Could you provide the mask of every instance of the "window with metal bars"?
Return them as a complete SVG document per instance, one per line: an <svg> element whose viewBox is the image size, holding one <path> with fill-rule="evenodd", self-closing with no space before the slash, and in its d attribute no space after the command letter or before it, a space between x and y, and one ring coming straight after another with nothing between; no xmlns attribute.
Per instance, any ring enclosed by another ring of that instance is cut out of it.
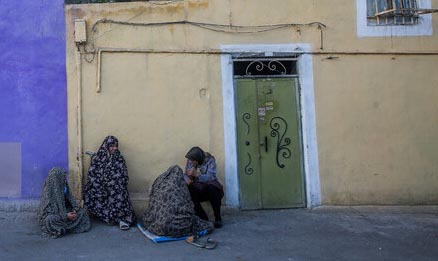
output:
<svg viewBox="0 0 438 261"><path fill-rule="evenodd" d="M367 0L367 17L368 25L414 25L418 24L419 20L418 11L418 0Z"/></svg>

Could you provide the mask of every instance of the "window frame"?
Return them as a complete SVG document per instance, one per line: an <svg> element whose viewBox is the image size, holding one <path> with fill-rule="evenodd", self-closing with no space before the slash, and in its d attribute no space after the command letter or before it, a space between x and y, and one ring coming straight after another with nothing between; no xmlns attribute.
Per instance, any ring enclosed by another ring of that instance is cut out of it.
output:
<svg viewBox="0 0 438 261"><path fill-rule="evenodd" d="M357 36L361 38L364 37L381 37L392 36L390 37L399 36L429 36L433 34L432 21L432 14L426 14L419 16L417 24L407 25L380 25L382 26L369 25L367 17L368 13L367 4L367 0L356 0L357 14ZM431 9L431 0L417 0L417 4L418 8L427 9Z"/></svg>

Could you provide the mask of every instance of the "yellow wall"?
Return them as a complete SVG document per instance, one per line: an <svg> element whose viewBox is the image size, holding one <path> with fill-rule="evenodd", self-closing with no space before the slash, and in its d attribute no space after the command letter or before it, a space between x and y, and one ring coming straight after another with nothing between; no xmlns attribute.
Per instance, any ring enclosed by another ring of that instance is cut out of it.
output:
<svg viewBox="0 0 438 261"><path fill-rule="evenodd" d="M436 56L343 56L335 60L315 62L316 102L321 183L323 202L327 204L417 204L436 203L438 198L438 150L438 105L438 92L436 85L438 78L436 71L438 61Z"/></svg>
<svg viewBox="0 0 438 261"><path fill-rule="evenodd" d="M151 53L103 53L101 61L101 93L96 92L97 72L97 57L90 63L91 55L82 56L82 118L83 150L97 150L105 136L112 134L119 138L121 151L127 160L130 178L129 188L134 199L145 199L147 190L155 178L173 163L183 165L185 152L193 145L199 145L216 156L218 163L218 177L224 182L224 135L223 124L221 59L217 52L222 44L271 44L310 43L313 47L314 83L322 204L438 204L438 123L436 119L438 95L436 69L438 65L437 55L396 55L378 54L384 52L436 52L438 48L438 35L423 37L389 37L357 38L356 33L356 3L350 0L327 0L314 1L254 0L225 1L221 0L188 0L66 6L68 94L69 104L69 160L73 181L78 187L77 143L77 74L75 64L74 19L82 18L87 20L89 44L93 40L95 47L149 49ZM139 23L164 22L183 20L221 24L254 25L321 22L327 26L323 31L323 42L318 26L297 26L266 32L249 34L216 32L188 25L142 26L99 24L93 33L90 27L101 18ZM169 51L210 51L209 54L163 53ZM90 159L84 156L84 170L88 169ZM357 55L353 52L376 52L372 55ZM437 19L434 15L433 27L438 28ZM438 7L438 1L434 0L431 6Z"/></svg>

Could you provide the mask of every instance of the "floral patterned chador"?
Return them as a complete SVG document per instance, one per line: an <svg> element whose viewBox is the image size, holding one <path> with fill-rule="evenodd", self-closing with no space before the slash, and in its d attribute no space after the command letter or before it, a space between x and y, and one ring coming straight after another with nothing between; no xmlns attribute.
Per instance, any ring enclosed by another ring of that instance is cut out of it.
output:
<svg viewBox="0 0 438 261"><path fill-rule="evenodd" d="M84 203L90 213L105 222L111 224L117 224L121 221L125 222L129 225L135 224L136 219L134 210L130 201L129 194L127 189L128 181L128 176L127 167L124 159L119 150L111 154L109 148L112 146L118 146L118 140L113 136L107 136L96 154L92 157L92 161L89 170L86 184L84 190Z"/></svg>

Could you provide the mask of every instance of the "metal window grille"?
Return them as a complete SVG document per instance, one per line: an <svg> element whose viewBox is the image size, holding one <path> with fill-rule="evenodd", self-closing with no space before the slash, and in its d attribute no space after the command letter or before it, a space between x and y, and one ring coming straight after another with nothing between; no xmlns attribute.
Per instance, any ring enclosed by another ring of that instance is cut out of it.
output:
<svg viewBox="0 0 438 261"><path fill-rule="evenodd" d="M419 23L418 5L417 0L367 0L367 11L368 25L414 25Z"/></svg>

